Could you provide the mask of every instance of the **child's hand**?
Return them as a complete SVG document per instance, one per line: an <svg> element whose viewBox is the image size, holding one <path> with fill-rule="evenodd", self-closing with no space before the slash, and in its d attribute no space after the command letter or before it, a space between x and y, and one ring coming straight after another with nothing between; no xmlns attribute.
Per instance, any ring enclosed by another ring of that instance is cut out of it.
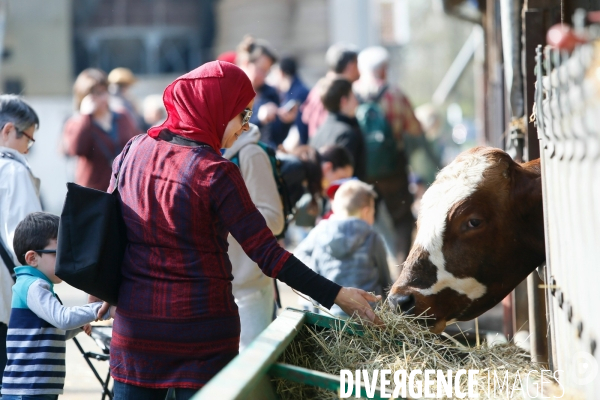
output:
<svg viewBox="0 0 600 400"><path fill-rule="evenodd" d="M110 304L104 301L101 307L98 312L96 321L100 320L101 322L104 318L104 317L109 310L110 306ZM112 319L112 314L111 317Z"/></svg>
<svg viewBox="0 0 600 400"><path fill-rule="evenodd" d="M116 313L117 308L116 306L112 306L109 308L110 318L111 318L115 319L114 318Z"/></svg>
<svg viewBox="0 0 600 400"><path fill-rule="evenodd" d="M85 324L82 328L85 333L89 336L91 336L92 328L90 324L88 323L89 324Z"/></svg>

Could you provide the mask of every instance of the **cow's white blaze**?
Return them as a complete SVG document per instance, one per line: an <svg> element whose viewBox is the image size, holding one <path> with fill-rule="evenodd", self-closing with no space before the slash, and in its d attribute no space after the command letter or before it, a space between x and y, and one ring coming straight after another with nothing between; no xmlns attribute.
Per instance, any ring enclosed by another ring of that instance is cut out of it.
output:
<svg viewBox="0 0 600 400"><path fill-rule="evenodd" d="M460 278L456 277L445 269L445 261L442 249L447 217L449 211L453 205L465 199L474 192L483 178L483 174L492 165L485 156L478 155L468 155L454 161L439 172L434 183L425 193L421 201L419 217L419 227L415 241L429 253L429 261L437 267L437 282L429 288L418 290L424 295L433 295L446 288L450 288L474 300L484 295L488 288L473 278Z"/></svg>

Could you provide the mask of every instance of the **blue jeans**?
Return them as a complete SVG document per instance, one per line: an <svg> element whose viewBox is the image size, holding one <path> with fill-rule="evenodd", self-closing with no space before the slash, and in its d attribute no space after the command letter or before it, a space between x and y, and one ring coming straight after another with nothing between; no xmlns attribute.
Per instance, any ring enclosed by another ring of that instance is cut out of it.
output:
<svg viewBox="0 0 600 400"><path fill-rule="evenodd" d="M154 389L136 386L115 381L113 389L114 393L114 397L113 400L166 400L168 389ZM173 389L175 397L175 400L189 400L195 395L198 390L194 389L188 389L177 388Z"/></svg>
<svg viewBox="0 0 600 400"><path fill-rule="evenodd" d="M58 399L58 395L51 395L48 394L44 395L2 395L0 398L2 400L56 400Z"/></svg>

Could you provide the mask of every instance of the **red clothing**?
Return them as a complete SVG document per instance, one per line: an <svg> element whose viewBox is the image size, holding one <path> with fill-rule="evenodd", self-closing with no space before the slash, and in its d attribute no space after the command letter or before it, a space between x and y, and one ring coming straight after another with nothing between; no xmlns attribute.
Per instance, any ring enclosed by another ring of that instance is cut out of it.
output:
<svg viewBox="0 0 600 400"><path fill-rule="evenodd" d="M115 156L118 155L128 141L139 133L128 115L115 112L113 122L116 126L116 138L114 139L97 124L93 120L91 115L76 115L68 119L64 127L63 138L64 150L67 155L78 156L77 166L75 173L75 182L80 185L100 190L106 190L109 184L111 176L112 162Z"/></svg>
<svg viewBox="0 0 600 400"><path fill-rule="evenodd" d="M200 388L238 353L240 328L238 313L232 292L232 267L227 255L229 231L267 276L276 277L290 254L280 247L250 198L238 167L209 148L181 146L144 136L134 144L122 166L119 187L129 243L122 268L123 277L111 345L111 375L120 382L152 388Z"/></svg>
<svg viewBox="0 0 600 400"><path fill-rule="evenodd" d="M118 382L150 388L200 388L238 353L240 325L237 307L232 294L232 267L227 254L229 232L268 277L277 277L328 307L332 305L341 287L315 273L281 248L249 195L238 167L221 156L218 150L228 121L243 111L255 94L246 75L235 65L217 61L206 64L179 78L165 89L164 100L169 117L161 127L154 129L133 144L123 163L118 187L129 241L122 266L123 277L111 345L111 374ZM160 131L164 130L207 145L193 148L161 140ZM116 170L120 160L119 156L112 167Z"/></svg>
<svg viewBox="0 0 600 400"><path fill-rule="evenodd" d="M151 128L148 132L149 136L156 138L162 130L166 129L175 134L210 145L215 151L219 152L225 129L230 120L243 111L256 94L246 74L238 67L230 63L221 61L216 61L207 63L196 69L178 78L165 89L163 99L168 116L164 123L157 127Z"/></svg>
<svg viewBox="0 0 600 400"><path fill-rule="evenodd" d="M318 129L325 121L329 113L325 108L321 100L321 96L325 77L324 79L319 80L313 89L310 91L306 100L303 104L301 109L302 113L302 120L308 127L308 135L310 139L315 135Z"/></svg>

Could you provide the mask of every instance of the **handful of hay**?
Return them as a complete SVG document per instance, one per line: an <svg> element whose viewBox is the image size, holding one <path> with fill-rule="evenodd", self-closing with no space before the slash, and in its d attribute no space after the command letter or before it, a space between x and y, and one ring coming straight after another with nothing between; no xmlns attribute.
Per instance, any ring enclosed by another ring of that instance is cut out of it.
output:
<svg viewBox="0 0 600 400"><path fill-rule="evenodd" d="M562 394L561 388L553 382L551 373L545 365L531 363L528 353L511 343L490 346L485 343L476 347L467 347L449 336L445 337L432 333L414 317L396 314L385 306L375 311L385 324L385 328L381 329L367 324L362 324L363 336L354 334L347 321L340 330L304 326L278 361L339 376L341 370L368 370L371 377L374 370L391 370L392 376L398 370L444 370L478 370L476 391L480 398L494 398L505 399L539 397L538 389L544 369L544 396L550 396L558 390L557 397ZM338 399L339 394L278 378L273 381L278 394L285 400L328 399ZM463 376L460 382L461 390L467 394L467 377ZM394 382L392 377L388 393L393 391ZM497 381L504 383L500 388L494 380L494 372ZM435 394L436 383L434 374L433 390ZM379 376L376 381L379 387Z"/></svg>

